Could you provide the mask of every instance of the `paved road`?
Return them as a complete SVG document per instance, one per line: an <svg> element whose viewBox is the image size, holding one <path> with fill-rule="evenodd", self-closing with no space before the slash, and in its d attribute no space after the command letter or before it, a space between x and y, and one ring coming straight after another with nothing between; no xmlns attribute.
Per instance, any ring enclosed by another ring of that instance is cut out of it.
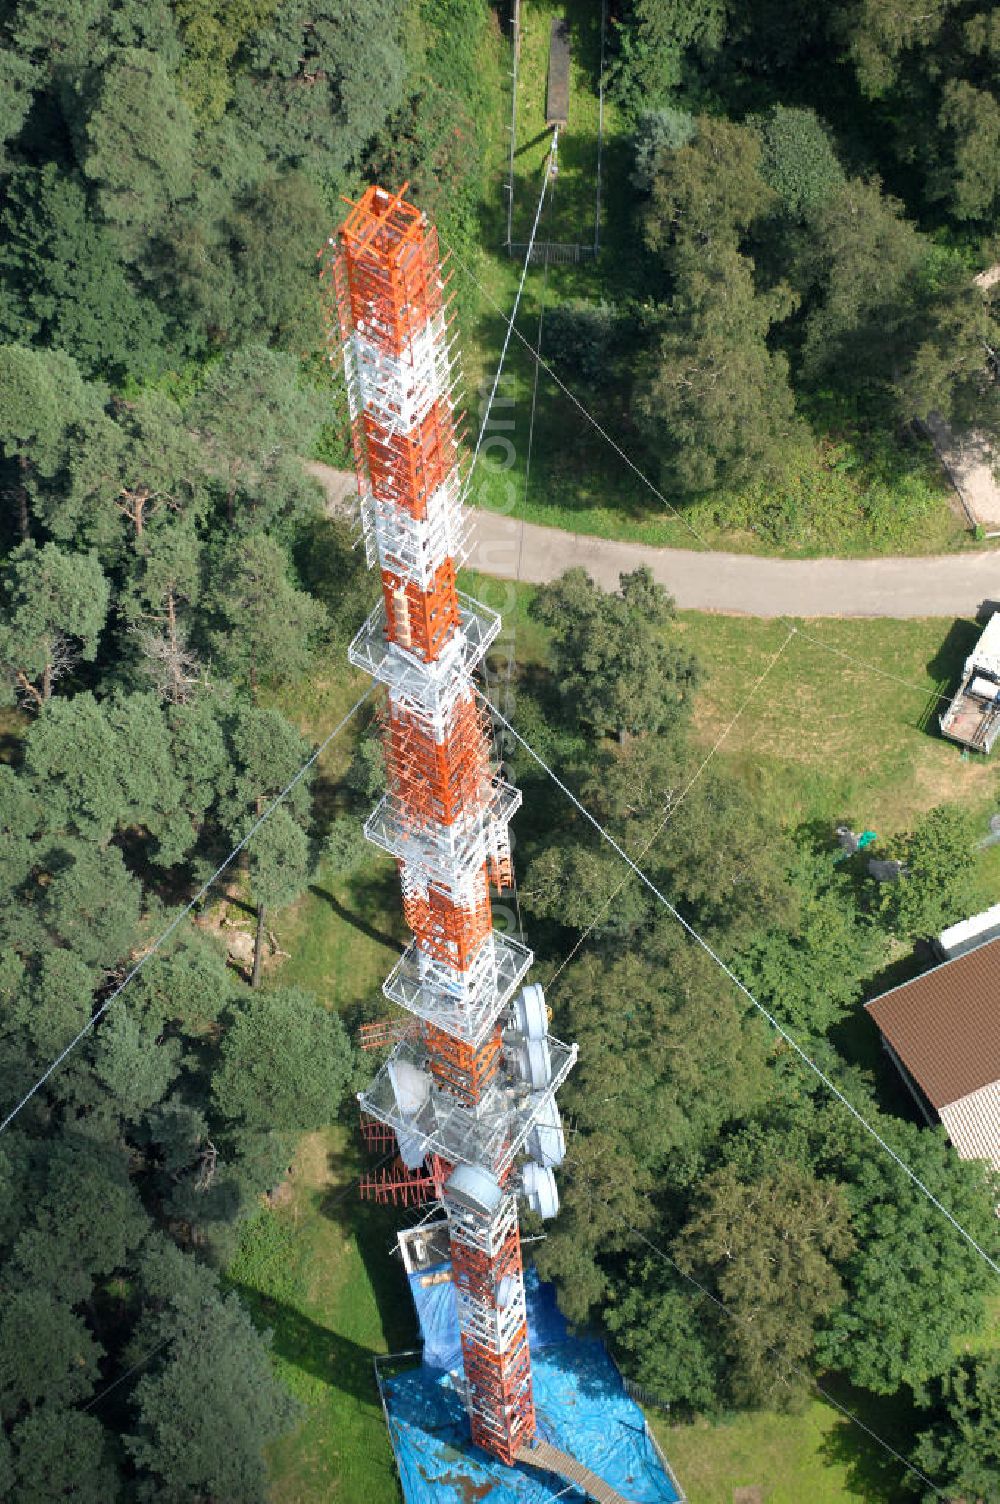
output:
<svg viewBox="0 0 1000 1504"><path fill-rule="evenodd" d="M647 547L522 523L487 512L475 513L469 565L491 575L537 583L547 582L572 565L581 565L605 588L617 587L619 574L646 563L682 608L765 617L909 617L974 615L986 601L1000 601L1000 550L914 558L785 560L755 556ZM331 508L342 509L346 496L353 496L353 477L315 463L308 468L326 488Z"/></svg>

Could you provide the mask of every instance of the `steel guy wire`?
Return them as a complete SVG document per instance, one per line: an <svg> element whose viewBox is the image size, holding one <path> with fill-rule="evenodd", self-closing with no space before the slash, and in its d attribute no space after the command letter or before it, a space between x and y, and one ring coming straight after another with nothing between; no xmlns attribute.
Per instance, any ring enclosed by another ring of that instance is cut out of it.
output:
<svg viewBox="0 0 1000 1504"><path fill-rule="evenodd" d="M552 149L548 156L540 195L514 302L509 318L504 314L506 330L490 394L485 407L476 443L462 492L461 501L467 496L484 437L492 406L498 387L506 355L514 325L525 283L551 172L558 139L558 126L553 132ZM500 305L494 302L494 307L503 314Z"/></svg>
<svg viewBox="0 0 1000 1504"><path fill-rule="evenodd" d="M539 366L536 361L534 368L525 469L523 500L527 501L536 412L539 371ZM545 302L549 269L549 258L546 250L539 302L538 330L536 338L537 348L541 349ZM504 711L509 717L511 705L511 686L514 663L514 640L512 636L507 658L504 694ZM519 941L524 944L524 932L516 870L512 859L511 866L511 879ZM519 532L516 574L520 578L524 539L524 525L523 520ZM554 182L549 198L548 213L552 211L555 203L556 187Z"/></svg>
<svg viewBox="0 0 1000 1504"><path fill-rule="evenodd" d="M601 836L616 852L659 902L741 993L865 1131L897 1165L917 1188L994 1272L1000 1276L1000 1266L859 1110L780 1022L754 995L710 944L679 911L547 763L495 707L491 707L517 741ZM489 706L488 698L477 688L476 693Z"/></svg>
<svg viewBox="0 0 1000 1504"><path fill-rule="evenodd" d="M826 642L815 633L799 625L797 629L803 637L812 642L829 653L853 663L869 672L923 695L925 699L932 698L936 701L950 702L953 696L937 691L927 686L919 686L914 683L881 668L877 665ZM783 617L779 617L782 624L788 626L792 625Z"/></svg>
<svg viewBox="0 0 1000 1504"><path fill-rule="evenodd" d="M670 803L662 819L637 853L636 860L641 860L650 849L720 749L784 653L798 629L792 626L786 638L760 674L736 713L725 728L675 801ZM632 878L632 874L626 874L588 926L582 933L545 984L547 990L552 987L566 967L582 947L618 895Z"/></svg>
<svg viewBox="0 0 1000 1504"><path fill-rule="evenodd" d="M822 1397L881 1447L898 1462L941 1498L949 1497L934 1482L824 1387L806 1370L793 1363L785 1362L785 1372L778 1372L782 1382L790 1387L789 1372L804 1380L819 1393ZM737 1324L748 1326L752 1324L749 1319L740 1316L715 1295L694 1276L684 1269L668 1254L639 1229L620 1218L619 1224L645 1245L649 1250L671 1266L705 1298ZM778 1349L772 1344L766 1351L778 1357ZM573 1169L564 1172L571 1178L576 1178ZM612 1211L611 1203L603 1201L604 1205Z"/></svg>
<svg viewBox="0 0 1000 1504"><path fill-rule="evenodd" d="M4 1132L14 1119L75 1048L91 1031L99 1020L204 897L218 878L229 866L297 785L325 750L341 732L371 695L376 685L372 683L310 756L286 786L275 798L188 903L174 918L69 1043L55 1058L26 1094L0 1123L0 1133Z"/></svg>
<svg viewBox="0 0 1000 1504"><path fill-rule="evenodd" d="M707 551L711 546L679 509L671 503L611 436L595 416L589 411L575 394L561 379L521 332L514 329L512 322L508 329L508 335L512 331L533 358L572 402L580 412L639 479L696 539ZM475 275L461 256L438 233L439 237L454 259L495 310L503 315L502 307Z"/></svg>

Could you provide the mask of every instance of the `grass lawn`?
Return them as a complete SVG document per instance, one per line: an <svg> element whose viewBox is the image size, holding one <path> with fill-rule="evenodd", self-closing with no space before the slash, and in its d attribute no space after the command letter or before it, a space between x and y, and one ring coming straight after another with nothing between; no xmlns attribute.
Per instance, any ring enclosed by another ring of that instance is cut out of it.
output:
<svg viewBox="0 0 1000 1504"><path fill-rule="evenodd" d="M961 800L985 816L996 808L1000 789L1000 761L964 754L937 732L938 696L954 689L962 664L981 629L972 619L843 619L804 622L715 755L784 826L818 820L830 825L844 821L891 836L938 803ZM708 752L720 737L789 633L781 621L683 611L672 629L696 653L705 674L693 706L695 740ZM461 587L503 614L505 634L514 641L519 664L544 660L547 633L527 613L535 588L464 571ZM1000 847L981 853L983 900L1000 885Z"/></svg>
<svg viewBox="0 0 1000 1504"><path fill-rule="evenodd" d="M844 821L891 835L937 804L958 799L985 812L994 809L998 791L998 763L979 757L967 757L937 732L938 695L955 687L962 662L981 630L972 620L825 620L805 623L720 750L719 757L783 824ZM705 682L696 699L694 721L697 738L710 747L747 697L761 671L789 634L781 622L681 612L681 630L705 668ZM992 850L983 865L995 875Z"/></svg>
<svg viewBox="0 0 1000 1504"><path fill-rule="evenodd" d="M771 1412L748 1413L720 1423L669 1424L661 1417L649 1415L650 1422L691 1504L732 1504L734 1488L758 1486L762 1504L891 1504L899 1499L899 1471L888 1455L832 1406L818 1399L808 1403L800 1414L790 1415ZM905 1439L895 1433L888 1407L885 1414L874 1416L866 1409L865 1420L890 1442Z"/></svg>
<svg viewBox="0 0 1000 1504"><path fill-rule="evenodd" d="M388 1255L400 1213L359 1202L354 1182L360 1168L353 1133L340 1126L304 1136L296 1156L288 1200L276 1208L263 1208L245 1227L241 1250L227 1275L259 1324L273 1329L275 1367L304 1407L299 1427L270 1448L268 1456L273 1504L318 1504L333 1498L347 1504L397 1504L400 1495L372 1366L372 1355L412 1347L415 1335L410 1316L411 1306L400 1264Z"/></svg>

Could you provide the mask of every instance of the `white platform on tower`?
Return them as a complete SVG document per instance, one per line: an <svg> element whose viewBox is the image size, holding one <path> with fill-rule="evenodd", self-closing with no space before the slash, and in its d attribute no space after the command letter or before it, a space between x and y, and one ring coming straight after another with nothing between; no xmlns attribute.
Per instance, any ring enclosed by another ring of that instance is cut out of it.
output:
<svg viewBox="0 0 1000 1504"><path fill-rule="evenodd" d="M487 1165L499 1176L522 1152L529 1136L574 1065L578 1052L577 1044L566 1044L549 1035L546 1041L552 1071L543 1089L533 1091L528 1083L505 1079L490 1088L480 1107L468 1109L446 1094L432 1088L418 1110L404 1112L398 1099L395 1081L397 1064L421 1074L426 1070L427 1053L420 1040L402 1039L367 1089L358 1094L362 1110L400 1133L425 1137L427 1154L437 1154L451 1164Z"/></svg>

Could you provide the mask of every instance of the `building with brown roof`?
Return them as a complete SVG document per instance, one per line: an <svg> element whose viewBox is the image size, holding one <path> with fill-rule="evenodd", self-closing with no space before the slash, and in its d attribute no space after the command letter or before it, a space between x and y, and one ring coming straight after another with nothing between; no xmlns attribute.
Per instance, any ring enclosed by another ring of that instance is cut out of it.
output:
<svg viewBox="0 0 1000 1504"><path fill-rule="evenodd" d="M865 1006L882 1033L883 1043L930 1124L940 1120L960 1157L987 1159L1000 1171L1000 939L995 939L938 966L919 977L880 996Z"/></svg>

